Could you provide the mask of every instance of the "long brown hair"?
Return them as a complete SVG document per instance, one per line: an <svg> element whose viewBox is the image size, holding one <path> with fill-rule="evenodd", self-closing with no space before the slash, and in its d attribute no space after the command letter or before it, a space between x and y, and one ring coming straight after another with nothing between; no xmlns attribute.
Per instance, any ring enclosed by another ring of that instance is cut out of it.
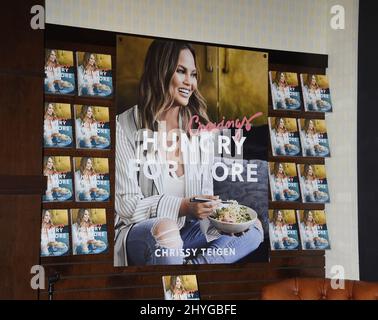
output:
<svg viewBox="0 0 378 320"><path fill-rule="evenodd" d="M90 213L89 209L79 209L78 214L76 220L77 225L80 227L83 222L83 218L85 214L86 211L88 211L89 215L88 222L85 222L89 225L87 226L92 226L93 224L92 219L91 221Z"/></svg>
<svg viewBox="0 0 378 320"><path fill-rule="evenodd" d="M93 106L85 105L83 105L80 112L79 116L83 123L84 121L85 120L88 109L91 108L92 110L92 117L91 119L92 123L97 121L96 120L94 114L94 110Z"/></svg>
<svg viewBox="0 0 378 320"><path fill-rule="evenodd" d="M309 175L309 170L311 166L312 171L312 175L310 176L313 180L317 178L316 177L315 173L314 168L313 166L309 164L305 164L304 167L304 177L306 180Z"/></svg>
<svg viewBox="0 0 378 320"><path fill-rule="evenodd" d="M282 130L285 132L287 131L285 119L281 117L276 117L275 120L274 128L276 129L276 133L279 129L281 118L283 121L284 125Z"/></svg>
<svg viewBox="0 0 378 320"><path fill-rule="evenodd" d="M186 289L183 283L183 280L181 276L171 276L170 281L170 288L171 292L175 292L176 288L175 290L177 278L180 278L181 282L180 294L181 293L186 292Z"/></svg>
<svg viewBox="0 0 378 320"><path fill-rule="evenodd" d="M55 68L59 66L59 64L57 56L57 50L53 49L48 49L47 51L46 49L45 63L45 67L49 66L48 65L50 56L52 52L55 52L56 58L54 64L53 62L53 67Z"/></svg>
<svg viewBox="0 0 378 320"><path fill-rule="evenodd" d="M280 82L280 78L282 74L285 76L285 78L284 85L287 86L288 86L287 79L286 80L286 74L285 72L277 71L275 76L274 83L278 84L276 85L279 86Z"/></svg>
<svg viewBox="0 0 378 320"><path fill-rule="evenodd" d="M139 119L143 127L152 130L156 130L156 122L163 113L173 106L174 101L169 89L170 84L178 63L179 55L181 50L188 49L192 53L197 71L197 75L198 83L200 77L197 65L195 51L191 44L180 41L176 41L154 40L151 44L146 55L143 74L140 81L139 88L138 106L139 110ZM206 112L207 108L205 100L197 88L190 97L187 106L180 108L180 113L182 120L184 130L189 130L188 125L190 118L194 115L198 115L201 122L207 124L209 120Z"/></svg>
<svg viewBox="0 0 378 320"><path fill-rule="evenodd" d="M44 168L43 172L45 176L47 175L46 172L46 170L50 170L51 169L47 169L47 164L49 160L50 159L51 159L53 163L52 168L53 174L56 174L57 172L56 168L54 164L54 158L51 156L47 156L49 157L45 158L44 163Z"/></svg>
<svg viewBox="0 0 378 320"><path fill-rule="evenodd" d="M273 171L274 177L277 177L279 173L279 167L281 164L283 168L283 172L282 174L285 179L287 177L286 173L284 169L284 165L280 162L276 162L274 163L274 167Z"/></svg>
<svg viewBox="0 0 378 320"><path fill-rule="evenodd" d="M83 174L86 168L87 162L89 160L91 160L92 162L92 167L90 171L90 175L94 175L96 174L95 170L93 166L93 159L92 157L82 157L80 161L80 173Z"/></svg>
<svg viewBox="0 0 378 320"><path fill-rule="evenodd" d="M306 119L304 124L304 128L303 129L305 133L307 133L309 129L310 120L311 121L313 122L313 126L312 133L315 134L316 134L316 127L314 121L315 120L310 119Z"/></svg>
<svg viewBox="0 0 378 320"><path fill-rule="evenodd" d="M82 64L84 68L84 70L86 69L89 63L89 60L92 54L94 56L95 64L94 62L93 71L94 71L98 69L97 62L97 55L94 53L89 52L85 52L83 58L83 62Z"/></svg>
<svg viewBox="0 0 378 320"><path fill-rule="evenodd" d="M281 212L282 218L281 222L280 220L281 225L285 225L286 223L285 218L281 210L277 209L273 210L273 218L272 220L275 226L277 223L277 221L279 212Z"/></svg>
<svg viewBox="0 0 378 320"><path fill-rule="evenodd" d="M314 77L316 82L315 88L317 89L319 88L318 79L317 75L313 74L308 74L307 76L307 80L306 84L308 88L311 88L312 86L312 77Z"/></svg>
<svg viewBox="0 0 378 320"><path fill-rule="evenodd" d="M311 212L312 216L313 219L311 223L313 225L316 225L316 223L314 215L312 211L310 210L304 210L303 216L303 220L304 224L307 224L308 222L309 215Z"/></svg>
<svg viewBox="0 0 378 320"><path fill-rule="evenodd" d="M42 229L45 223L44 219L47 212L49 214L49 218L50 218L48 223L45 224L47 225L49 229L54 227L53 220L52 222L51 214L49 210L43 210L42 213Z"/></svg>
<svg viewBox="0 0 378 320"><path fill-rule="evenodd" d="M52 116L53 120L57 120L58 119L57 115L55 111L55 108L56 104L54 103L46 103L45 106L45 112L44 116L45 120L47 115L48 117L47 112L47 111L49 107L49 105L52 105L53 107L53 111Z"/></svg>

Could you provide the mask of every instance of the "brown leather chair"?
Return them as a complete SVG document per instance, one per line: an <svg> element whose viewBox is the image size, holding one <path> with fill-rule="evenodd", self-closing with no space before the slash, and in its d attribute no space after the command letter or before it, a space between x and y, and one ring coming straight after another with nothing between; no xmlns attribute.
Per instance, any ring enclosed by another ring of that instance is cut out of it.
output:
<svg viewBox="0 0 378 320"><path fill-rule="evenodd" d="M268 285L262 288L261 300L378 300L378 283L348 280L345 280L344 289L332 289L330 279L308 278L292 278Z"/></svg>

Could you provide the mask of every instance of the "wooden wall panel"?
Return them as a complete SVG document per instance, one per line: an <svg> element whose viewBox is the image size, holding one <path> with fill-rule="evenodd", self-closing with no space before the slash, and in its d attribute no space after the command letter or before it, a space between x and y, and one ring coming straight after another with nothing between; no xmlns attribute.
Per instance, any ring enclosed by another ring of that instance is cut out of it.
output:
<svg viewBox="0 0 378 320"><path fill-rule="evenodd" d="M58 271L61 275L61 279L55 286L55 299L63 299L68 297L76 299L96 298L123 299L163 299L161 276L169 274L197 274L202 298L211 299L230 299L230 296L242 298L249 298L259 292L264 285L291 276L324 277L324 252L320 252L303 252L299 254L295 252L272 252L271 262L240 265L204 265L192 267L162 266L132 268L114 268L111 261L98 263L93 262L70 264L65 263L59 264L44 264L48 275ZM42 299L47 299L47 291L42 291L40 297Z"/></svg>
<svg viewBox="0 0 378 320"><path fill-rule="evenodd" d="M163 293L161 277L168 274L197 274L202 299L259 299L261 288L265 285L285 278L298 276L315 277L325 277L325 262L324 251L271 252L270 263L257 263L226 265L174 266L156 266L117 268L113 267L112 251L113 241L109 242L110 249L109 253L95 256L77 256L42 258L41 262L46 270L46 275L51 275L58 271L61 278L55 286L54 299L163 299ZM51 47L73 50L91 50L96 47L96 52L108 52L115 55L116 33L60 26L48 25L46 32L46 44ZM289 53L265 50L269 52L270 62L270 69L284 70L298 72L313 72L324 73L327 66L327 56ZM288 115L281 111L273 111L270 106L268 115L275 116L308 117L314 115L302 112L294 113ZM113 236L113 202L105 205L108 211L109 241ZM83 102L84 98L74 97L63 97L61 101L73 103ZM305 205L299 204L299 208L323 209L324 205ZM80 155L80 151L56 151L66 155ZM48 299L47 290L41 290L39 299ZM109 152L111 166L114 165L114 149ZM323 163L321 159L308 159L314 163ZM292 204L283 204L286 209L297 207ZM114 122L112 122L112 137L114 146ZM270 207L278 207L277 203L270 202ZM115 111L114 100L108 102L114 106L110 110ZM292 158L291 161L301 161L301 158ZM85 204L73 204L77 207L81 207ZM59 208L63 208L65 204L58 204ZM90 105L95 100L87 100ZM43 205L52 208L53 204Z"/></svg>
<svg viewBox="0 0 378 320"><path fill-rule="evenodd" d="M40 221L40 195L0 195L0 232L1 236L0 255L0 299L37 299L38 295L38 291L31 288L30 283L32 276L30 272L32 265L39 265L39 249L40 233L39 229Z"/></svg>
<svg viewBox="0 0 378 320"><path fill-rule="evenodd" d="M12 175L16 176L25 175L41 176L42 150L42 136L43 128L42 121L43 99L43 80L42 76L37 76L15 75L11 74L5 75L0 73L0 86L7 94L2 94L1 101L0 116L1 120L0 137L0 153L2 160L0 168L0 175Z"/></svg>
<svg viewBox="0 0 378 320"><path fill-rule="evenodd" d="M32 266L39 264L41 193L46 180L41 177L42 144L43 72L44 30L32 30L30 26L31 15L30 10L33 5L44 5L44 1L26 0L9 2L5 5L0 22L2 33L0 56L0 146L0 233L1 237L0 250L0 299L38 299L38 291L32 289L30 285L31 275L30 270Z"/></svg>
<svg viewBox="0 0 378 320"><path fill-rule="evenodd" d="M44 0L24 0L22 1L11 1L6 3L0 21L0 25L2 32L0 56L0 68L1 72L17 73L21 75L39 74L43 72L41 66L44 62L44 57L40 55L44 45L44 37L43 39L44 30L33 30L30 25L30 21L33 15L30 12L33 5L40 5L44 6ZM39 92L35 91L36 95Z"/></svg>

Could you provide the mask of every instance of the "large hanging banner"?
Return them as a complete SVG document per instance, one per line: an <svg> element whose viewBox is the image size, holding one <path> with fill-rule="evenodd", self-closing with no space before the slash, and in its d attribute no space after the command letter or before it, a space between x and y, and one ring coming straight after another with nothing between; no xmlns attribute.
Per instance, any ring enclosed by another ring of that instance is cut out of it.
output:
<svg viewBox="0 0 378 320"><path fill-rule="evenodd" d="M117 39L116 92L117 108L116 133L115 233L114 266L208 264L226 264L246 262L268 262L268 166L267 161L269 132L267 119L268 109L268 53L214 45L194 44L184 41L120 35Z"/></svg>

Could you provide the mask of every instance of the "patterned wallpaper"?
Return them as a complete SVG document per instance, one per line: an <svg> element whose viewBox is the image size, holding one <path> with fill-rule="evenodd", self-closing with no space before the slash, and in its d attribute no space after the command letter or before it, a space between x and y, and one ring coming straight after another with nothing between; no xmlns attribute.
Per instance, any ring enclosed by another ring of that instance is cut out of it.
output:
<svg viewBox="0 0 378 320"><path fill-rule="evenodd" d="M335 112L326 118L330 138L332 158L326 160L332 203L326 206L332 246L332 250L326 254L326 263L327 275L331 276L332 265L343 265L346 278L359 279L358 254L357 180L357 125L356 121L357 109L357 68L358 0L191 0L46 0L46 22L57 24L121 32L226 44L293 51L329 54L329 74ZM344 5L346 16L345 30L332 30L329 22L331 17L330 9L333 4Z"/></svg>

